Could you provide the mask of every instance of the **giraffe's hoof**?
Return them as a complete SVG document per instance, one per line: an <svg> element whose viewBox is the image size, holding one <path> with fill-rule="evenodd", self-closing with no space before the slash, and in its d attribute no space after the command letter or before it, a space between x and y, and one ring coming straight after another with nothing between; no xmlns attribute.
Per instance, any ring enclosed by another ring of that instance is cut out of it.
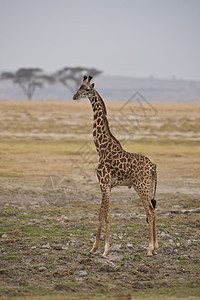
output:
<svg viewBox="0 0 200 300"><path fill-rule="evenodd" d="M148 251L147 256L149 256L149 257L153 255L152 251Z"/></svg>
<svg viewBox="0 0 200 300"><path fill-rule="evenodd" d="M97 253L97 251L91 250L89 253L93 255L96 255Z"/></svg>
<svg viewBox="0 0 200 300"><path fill-rule="evenodd" d="M105 251L102 256L102 258L103 258L107 259L109 254L109 251Z"/></svg>
<svg viewBox="0 0 200 300"><path fill-rule="evenodd" d="M154 250L153 253L153 255L157 255L157 251Z"/></svg>

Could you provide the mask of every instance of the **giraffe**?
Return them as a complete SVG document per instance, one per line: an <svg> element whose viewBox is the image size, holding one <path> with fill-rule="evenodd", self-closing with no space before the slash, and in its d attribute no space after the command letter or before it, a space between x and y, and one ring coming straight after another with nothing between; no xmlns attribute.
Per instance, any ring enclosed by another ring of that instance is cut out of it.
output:
<svg viewBox="0 0 200 300"><path fill-rule="evenodd" d="M96 171L99 182L102 195L102 199L99 212L97 232L94 244L90 252L95 255L98 249L103 221L105 218L106 226L105 246L104 248L103 257L107 259L110 249L110 193L112 188L116 186L128 186L129 188L133 187L141 199L146 212L149 229L149 246L147 255L150 256L157 254L157 250L158 246L156 230L156 202L155 198L157 181L156 165L151 162L148 157L140 154L130 153L124 150L119 142L112 134L109 127L106 108L104 101L94 87L94 83L91 83L92 76L84 76L82 84L73 97L73 100L77 100L81 98L88 98L91 103L94 115L93 132L94 143L99 157L99 162Z"/></svg>

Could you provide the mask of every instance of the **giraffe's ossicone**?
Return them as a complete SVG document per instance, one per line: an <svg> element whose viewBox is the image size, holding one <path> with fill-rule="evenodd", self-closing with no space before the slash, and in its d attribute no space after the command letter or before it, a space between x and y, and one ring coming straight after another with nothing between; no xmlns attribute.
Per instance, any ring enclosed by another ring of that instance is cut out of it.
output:
<svg viewBox="0 0 200 300"><path fill-rule="evenodd" d="M98 248L103 220L105 218L106 226L106 235L105 246L103 256L107 258L110 248L110 191L115 186L124 186L133 187L141 199L145 209L149 226L149 246L148 255L156 254L158 246L156 230L156 202L155 198L157 181L156 165L151 162L148 157L140 154L130 153L124 150L118 140L111 133L107 117L107 113L104 101L95 89L93 82L91 85L91 75L88 79L85 75L82 84L72 99L76 100L80 98L88 98L90 101L94 112L93 133L94 141L99 157L99 162L96 170L102 195L102 202L100 207L97 234L91 253L95 254Z"/></svg>

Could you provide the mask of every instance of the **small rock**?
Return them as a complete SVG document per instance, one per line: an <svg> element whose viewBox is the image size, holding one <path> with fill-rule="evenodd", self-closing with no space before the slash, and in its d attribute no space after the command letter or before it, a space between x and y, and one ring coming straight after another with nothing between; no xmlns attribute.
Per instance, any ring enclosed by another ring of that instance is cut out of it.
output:
<svg viewBox="0 0 200 300"><path fill-rule="evenodd" d="M42 245L39 247L42 249L51 249L51 247L49 243L46 243L48 244Z"/></svg>
<svg viewBox="0 0 200 300"><path fill-rule="evenodd" d="M72 239L71 241L71 245L75 244L77 241L77 239Z"/></svg>
<svg viewBox="0 0 200 300"><path fill-rule="evenodd" d="M57 245L53 245L52 248L55 250L62 250L63 248L61 244L55 244Z"/></svg>
<svg viewBox="0 0 200 300"><path fill-rule="evenodd" d="M114 233L112 235L113 240L114 239L118 239L118 235Z"/></svg>
<svg viewBox="0 0 200 300"><path fill-rule="evenodd" d="M170 237L170 235L168 233L162 232L160 234L161 237Z"/></svg>
<svg viewBox="0 0 200 300"><path fill-rule="evenodd" d="M116 270L116 265L113 263L107 263L103 265L100 269L100 271L107 272L115 272Z"/></svg>
<svg viewBox="0 0 200 300"><path fill-rule="evenodd" d="M133 244L129 243L127 244L127 248L130 248L128 249L133 248Z"/></svg>
<svg viewBox="0 0 200 300"><path fill-rule="evenodd" d="M67 246L63 246L62 249L64 250L68 250L68 247Z"/></svg>
<svg viewBox="0 0 200 300"><path fill-rule="evenodd" d="M101 235L100 238L101 241L104 241L105 239L104 235Z"/></svg>
<svg viewBox="0 0 200 300"><path fill-rule="evenodd" d="M88 275L86 271L84 270L80 270L78 273L79 276L82 277L86 277Z"/></svg>
<svg viewBox="0 0 200 300"><path fill-rule="evenodd" d="M68 217L64 215L61 215L60 219L61 218L63 220L68 220Z"/></svg>
<svg viewBox="0 0 200 300"><path fill-rule="evenodd" d="M2 233L2 238L8 238L8 234L4 233L3 235Z"/></svg>
<svg viewBox="0 0 200 300"><path fill-rule="evenodd" d="M114 244L112 247L112 251L120 251L121 249L121 244Z"/></svg>
<svg viewBox="0 0 200 300"><path fill-rule="evenodd" d="M41 267L40 266L38 270L41 272L46 271L48 269L46 267L42 266Z"/></svg>
<svg viewBox="0 0 200 300"><path fill-rule="evenodd" d="M116 268L116 265L111 261L109 262L110 266L113 266L111 267Z"/></svg>
<svg viewBox="0 0 200 300"><path fill-rule="evenodd" d="M122 233L121 235L118 235L118 239L121 240L123 239Z"/></svg>

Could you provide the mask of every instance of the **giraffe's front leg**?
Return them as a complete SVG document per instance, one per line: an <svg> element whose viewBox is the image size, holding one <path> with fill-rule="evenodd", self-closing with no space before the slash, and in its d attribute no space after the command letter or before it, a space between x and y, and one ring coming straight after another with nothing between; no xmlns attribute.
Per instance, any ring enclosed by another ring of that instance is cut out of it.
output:
<svg viewBox="0 0 200 300"><path fill-rule="evenodd" d="M105 246L103 256L105 258L107 258L110 250L110 204L109 197L108 195L105 199L104 207L104 211L106 224L106 231Z"/></svg>
<svg viewBox="0 0 200 300"><path fill-rule="evenodd" d="M101 206L99 212L99 216L98 225L97 232L96 236L95 241L91 250L90 253L95 254L96 254L97 250L99 246L99 243L101 232L103 220L103 202L102 200Z"/></svg>
<svg viewBox="0 0 200 300"><path fill-rule="evenodd" d="M103 257L106 258L107 258L110 251L110 224L108 224L110 223L106 224L106 237L104 250Z"/></svg>

